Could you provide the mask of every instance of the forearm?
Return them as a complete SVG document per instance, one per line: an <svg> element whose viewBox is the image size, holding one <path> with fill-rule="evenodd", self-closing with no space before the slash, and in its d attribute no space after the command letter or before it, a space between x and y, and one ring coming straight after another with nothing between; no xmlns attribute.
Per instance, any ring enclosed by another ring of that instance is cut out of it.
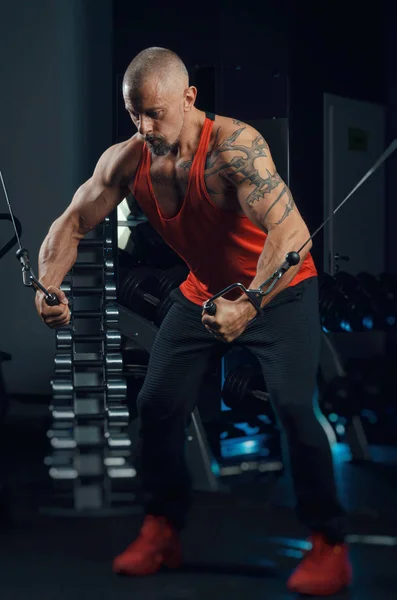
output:
<svg viewBox="0 0 397 600"><path fill-rule="evenodd" d="M263 249L258 261L257 272L255 277L250 284L249 289L257 289L261 285L278 270L285 261L285 258L289 251L297 251L307 240L310 235L306 227L287 236L278 233L277 230L269 232ZM298 272L305 257L310 250L312 244L310 241L300 253L300 262L295 266L290 267L275 284L270 293L261 299L261 306L263 307L268 303L281 291L287 287ZM237 302L246 302L250 303L246 295L243 295ZM263 288L265 292L269 284Z"/></svg>
<svg viewBox="0 0 397 600"><path fill-rule="evenodd" d="M71 269L76 261L78 245L83 236L79 231L74 218L62 216L53 223L40 249L38 261L38 278L44 287L52 285L59 288L63 281L66 275Z"/></svg>

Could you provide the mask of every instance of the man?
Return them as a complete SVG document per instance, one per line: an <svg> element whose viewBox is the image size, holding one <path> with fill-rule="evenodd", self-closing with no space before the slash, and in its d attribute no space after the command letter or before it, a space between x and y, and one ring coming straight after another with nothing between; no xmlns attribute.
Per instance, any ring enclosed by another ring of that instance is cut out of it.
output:
<svg viewBox="0 0 397 600"><path fill-rule="evenodd" d="M194 107L197 89L190 85L185 65L175 53L162 48L150 48L137 55L127 69L123 82L124 105L138 131L132 138L108 149L101 157L91 178L78 189L69 207L52 225L39 254L39 277L42 283L60 299L61 305L48 308L40 291L36 295L36 307L44 322L54 329L70 322L67 301L59 286L75 261L79 240L97 225L131 192L156 230L190 267L190 275L173 296L175 301L159 331L150 358L147 375L137 402L141 421L139 470L148 498L141 535L113 562L113 571L137 576L157 572L162 565L177 567L181 561L179 536L189 507L189 479L184 458L185 433L188 417L197 399L194 395L206 370L232 346L245 345L260 361L275 410L286 432L297 499L297 514L312 532L312 548L287 582L290 590L310 594L333 594L350 583L351 571L346 545L344 515L336 494L331 451L325 433L314 414L312 401L318 363L320 332L318 310L317 273L307 244L301 254L300 264L290 268L264 300L261 317L246 297L237 294L218 299L215 317L202 310L205 300L236 281L255 289L283 264L287 252L299 249L310 235L290 192L276 170L267 143L255 129L239 121L202 112Z"/></svg>

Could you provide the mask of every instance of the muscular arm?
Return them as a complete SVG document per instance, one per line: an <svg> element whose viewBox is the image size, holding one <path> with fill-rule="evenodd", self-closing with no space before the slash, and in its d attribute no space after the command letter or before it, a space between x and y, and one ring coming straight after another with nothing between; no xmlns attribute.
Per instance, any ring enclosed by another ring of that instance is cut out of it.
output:
<svg viewBox="0 0 397 600"><path fill-rule="evenodd" d="M299 212L289 189L277 172L268 145L260 134L254 129L246 125L240 127L219 144L217 150L218 159L213 166L214 171L218 172L226 187L236 190L239 203L246 216L258 227L267 233L267 238L257 264L257 274L249 287L256 288L271 276L283 263L288 252L298 250L310 235L307 227ZM289 284L300 268L302 261L312 246L310 242L300 254L301 262L287 271L274 287L271 293L262 299L262 306L269 302L272 298ZM247 300L243 296L241 301Z"/></svg>
<svg viewBox="0 0 397 600"><path fill-rule="evenodd" d="M59 287L76 260L78 244L83 237L105 219L117 206L129 192L126 179L123 170L121 151L119 146L113 146L106 151L99 160L92 177L81 186L76 192L71 203L62 215L54 221L40 249L38 261L38 274L40 282L46 287L51 285Z"/></svg>

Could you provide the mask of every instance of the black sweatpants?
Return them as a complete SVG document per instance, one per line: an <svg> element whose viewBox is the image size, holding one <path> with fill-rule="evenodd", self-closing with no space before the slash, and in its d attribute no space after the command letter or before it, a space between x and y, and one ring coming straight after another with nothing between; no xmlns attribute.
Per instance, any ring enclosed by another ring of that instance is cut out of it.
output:
<svg viewBox="0 0 397 600"><path fill-rule="evenodd" d="M320 328L317 276L280 291L263 310L263 318L259 317L252 321L240 337L230 344L217 340L206 330L201 321L202 308L188 301L179 290L173 292L174 303L161 326L152 349L147 374L138 399L138 408L140 419L140 435L138 469L144 489L150 498L145 512L165 516L179 529L183 527L190 503L190 479L185 460L186 431L190 413L194 407L202 379L207 370L232 347L243 346L249 349L259 360L274 409L286 433L289 451L289 458L297 502L297 516L311 531L324 533L331 542L341 542L345 535L345 516L337 496L330 445L324 430L315 415L313 404L319 356Z"/></svg>

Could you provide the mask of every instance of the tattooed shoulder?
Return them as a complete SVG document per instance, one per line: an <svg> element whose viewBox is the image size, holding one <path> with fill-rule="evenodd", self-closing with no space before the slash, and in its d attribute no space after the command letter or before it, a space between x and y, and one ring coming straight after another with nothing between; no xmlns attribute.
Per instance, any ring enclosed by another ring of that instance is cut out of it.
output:
<svg viewBox="0 0 397 600"><path fill-rule="evenodd" d="M237 188L240 201L252 209L264 228L268 230L284 221L294 208L294 200L289 190L278 173L271 157L269 147L262 135L249 126L244 124L219 141L219 129L214 147L206 162L206 176L208 177L219 174L225 182ZM277 213L274 211L277 205Z"/></svg>
<svg viewBox="0 0 397 600"><path fill-rule="evenodd" d="M219 140L220 134L220 127L217 131L212 151L207 155L206 170L211 171L211 175L224 172L231 176L237 176L241 171L242 167L248 165L253 168L255 159L263 157L264 158L268 157L269 151L269 146L262 136L257 131L249 146L238 139L247 127L243 126L233 132L220 142Z"/></svg>
<svg viewBox="0 0 397 600"><path fill-rule="evenodd" d="M185 161L179 163L178 166L180 168L186 171L187 171L191 168L193 161L193 159Z"/></svg>

